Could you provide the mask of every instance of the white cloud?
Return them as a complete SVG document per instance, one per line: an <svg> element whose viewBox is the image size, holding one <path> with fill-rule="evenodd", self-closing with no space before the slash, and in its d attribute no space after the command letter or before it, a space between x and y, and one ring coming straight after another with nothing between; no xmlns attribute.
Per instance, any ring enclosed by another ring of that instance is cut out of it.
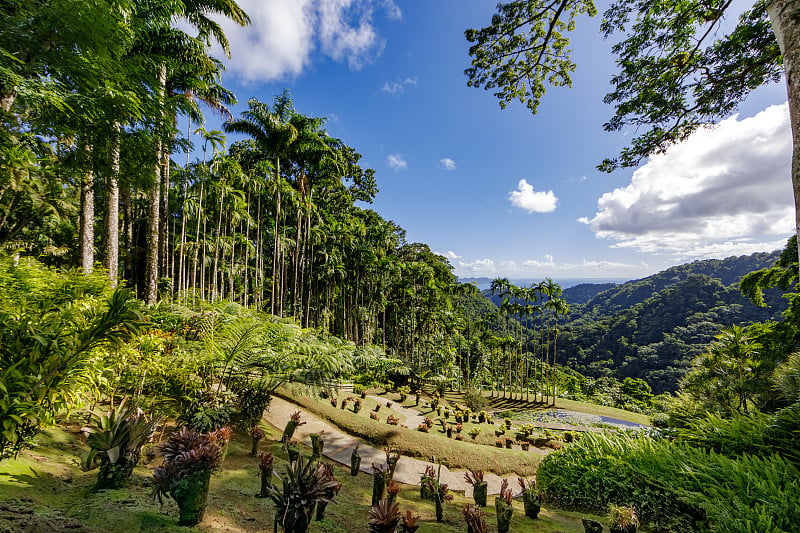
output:
<svg viewBox="0 0 800 533"><path fill-rule="evenodd" d="M440 252L434 251L433 253L447 258L448 259L453 260L460 259L461 257L451 250L446 251L448 252Z"/></svg>
<svg viewBox="0 0 800 533"><path fill-rule="evenodd" d="M440 160L440 164L444 169L448 171L452 171L456 169L456 162L452 159L447 157Z"/></svg>
<svg viewBox="0 0 800 533"><path fill-rule="evenodd" d="M670 147L666 153L652 156L647 163L634 172L630 184L603 195L598 201L598 211L593 218L579 218L593 230L597 237L617 241L613 246L652 253L668 253L677 258L704 257L743 254L780 248L786 235L793 231L794 217L790 172L792 146L788 114L788 105L768 107L753 117L740 120L736 116L721 122L718 126L697 131L683 143Z"/></svg>
<svg viewBox="0 0 800 533"><path fill-rule="evenodd" d="M508 198L512 205L524 209L530 213L537 212L543 213L555 211L558 199L554 194L552 190L545 192L536 192L533 188L525 179L521 179L518 183L517 189L508 193Z"/></svg>
<svg viewBox="0 0 800 533"><path fill-rule="evenodd" d="M374 27L375 4L387 11L389 18L399 19L402 15L392 0L239 0L238 3L251 19L251 24L243 29L226 18L218 20L231 44L231 58L224 61L228 70L249 83L274 81L298 76L312 61L313 53L318 52L337 61L347 62L351 69L357 69L375 59L383 50L385 42ZM219 57L224 57L218 47L213 52Z"/></svg>
<svg viewBox="0 0 800 533"><path fill-rule="evenodd" d="M573 277L578 278L627 277L631 279L651 274L653 269L646 262L632 263L627 263L605 260L591 260L585 259L577 263L566 262L562 263L555 262L553 256L546 254L545 260L531 259L519 263L512 260L495 260L488 258L478 259L471 261L459 261L454 264L455 275L462 277L486 277L503 276L521 278L536 278L553 277L558 278Z"/></svg>
<svg viewBox="0 0 800 533"><path fill-rule="evenodd" d="M402 169L407 169L407 163L402 155L403 154L390 154L387 158L387 165L392 168L396 171Z"/></svg>
<svg viewBox="0 0 800 533"><path fill-rule="evenodd" d="M381 90L391 94L395 94L402 93L407 86L417 85L417 77L412 78L408 77L404 79L399 79L394 82L385 82Z"/></svg>

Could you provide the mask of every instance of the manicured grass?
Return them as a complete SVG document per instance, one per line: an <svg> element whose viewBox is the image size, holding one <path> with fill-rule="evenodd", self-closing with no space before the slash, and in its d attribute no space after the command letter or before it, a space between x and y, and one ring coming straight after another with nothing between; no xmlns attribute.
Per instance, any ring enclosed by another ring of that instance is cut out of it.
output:
<svg viewBox="0 0 800 533"><path fill-rule="evenodd" d="M604 406L560 398L556 398L555 408L570 410L590 414L615 418L621 420L644 425L650 425L650 420L647 415L632 412L608 406ZM532 395L528 401L522 394L517 394L513 397L490 397L491 392L483 391L484 395L490 403L489 409L498 411L511 410L526 410L546 409L553 406L534 401ZM464 394L457 391L446 391L444 398L449 403L463 403ZM432 389L426 392L433 393Z"/></svg>
<svg viewBox="0 0 800 533"><path fill-rule="evenodd" d="M332 407L330 404L312 394L301 394L297 388L282 387L278 392L279 395L302 406L318 416L331 422L346 432L381 447L387 445L397 448L405 455L421 458L428 461L438 460L450 468L464 469L469 468L490 471L498 474L513 473L521 475L533 475L543 455L529 451L498 449L493 446L478 445L471 442L471 438L465 433L465 440L461 442L448 438L440 432L441 426L437 422L428 434L412 428L403 428L389 425L369 419L369 415L363 411L357 414ZM493 425L481 424L484 428L482 433L494 443ZM412 396L405 404L413 404L414 400ZM468 431L468 427L461 432Z"/></svg>
<svg viewBox="0 0 800 533"><path fill-rule="evenodd" d="M77 467L87 450L76 430L79 425L73 425L70 431L58 428L47 431L34 449L24 451L18 458L0 462L0 502L18 501L17 507L34 510L34 515L26 515L28 519L39 521L39 531L79 530L76 525L98 533L129 533L157 531L171 533L195 531L263 532L272 530L274 507L271 501L253 497L260 485L256 459L249 457L249 438L239 433L235 434L222 469L212 476L205 520L194 530L177 526L177 508L170 499L162 507L151 497L150 472L145 466L138 467L129 486L123 489L91 493L96 472L83 472ZM362 473L354 479L344 467L337 466L334 473L343 486L333 505L328 506L325 521L312 523L311 533L362 533L366 531L373 478ZM441 524L435 523L435 510L432 502L420 499L418 487L403 486L398 498L402 514L408 508L422 516L421 533L461 533L466 529L460 509L473 502L457 492L453 501L445 505L445 521ZM537 521L525 519L521 501L515 501L511 530L516 532L549 533L556 531L579 533L583 531L580 516L596 517L584 513L566 512L545 507ZM275 428L270 428L260 448L275 453L277 472L282 473L286 464L285 452L277 443L280 434ZM0 530L17 531L24 530L19 523L6 521L8 513L4 512L0 509ZM491 497L486 518L492 530L496 530L495 511Z"/></svg>

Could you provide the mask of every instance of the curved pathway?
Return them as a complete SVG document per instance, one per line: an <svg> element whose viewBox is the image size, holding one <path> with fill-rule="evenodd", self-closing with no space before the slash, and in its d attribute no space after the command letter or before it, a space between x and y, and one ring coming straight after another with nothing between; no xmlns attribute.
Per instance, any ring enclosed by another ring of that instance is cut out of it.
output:
<svg viewBox="0 0 800 533"><path fill-rule="evenodd" d="M264 419L280 430L284 428L291 415L298 410L302 412L302 421L306 423L297 428L294 438L310 446L310 434L319 433L324 441L323 455L348 467L353 449L358 444L362 460L360 470L371 475L373 463L381 464L385 463L386 457L385 452L370 445L344 432L334 425L310 413L302 407L278 397L273 397L269 411L264 415ZM394 480L409 485L419 485L420 478L426 467L432 463L401 455L395 471ZM472 486L465 482L463 470L451 470L442 464L441 471L441 482L446 483L451 490L464 492L467 497L472 496ZM499 494L502 478L496 474L488 472L484 475L487 482L488 494ZM414 413L405 413L409 427L413 427L410 419L415 416L422 418L416 410L403 408ZM515 476L507 476L510 486L517 487Z"/></svg>

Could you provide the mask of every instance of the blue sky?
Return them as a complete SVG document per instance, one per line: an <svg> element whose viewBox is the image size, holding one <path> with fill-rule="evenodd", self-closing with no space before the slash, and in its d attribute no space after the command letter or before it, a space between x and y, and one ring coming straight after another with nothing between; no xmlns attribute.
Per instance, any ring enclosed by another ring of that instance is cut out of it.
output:
<svg viewBox="0 0 800 533"><path fill-rule="evenodd" d="M616 67L609 46L599 34L600 17L579 19L571 41L577 67L572 88L549 88L535 117L520 103L501 111L491 92L467 87L463 71L469 64L464 29L486 25L494 11L495 1L459 0L239 0L254 22L248 29L225 26L233 50L222 82L236 93L240 103L231 110L238 115L252 95L268 103L286 87L292 92L298 112L328 117L327 130L363 154L362 165L375 169L380 191L372 207L406 229L409 242L423 242L449 258L457 275L522 278L638 278L690 260L752 253L780 248L794 227L789 169L791 150L785 84L758 89L741 107L739 115L636 168L604 175L594 166L626 145L631 132L607 133L601 129L613 110L601 102ZM209 114L207 128L218 127L218 121Z"/></svg>

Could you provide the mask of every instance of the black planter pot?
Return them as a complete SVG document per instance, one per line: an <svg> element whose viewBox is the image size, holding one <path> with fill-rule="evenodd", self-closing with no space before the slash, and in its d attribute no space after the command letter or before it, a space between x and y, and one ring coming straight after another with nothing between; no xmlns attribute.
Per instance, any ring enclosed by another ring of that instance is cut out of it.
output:
<svg viewBox="0 0 800 533"><path fill-rule="evenodd" d="M488 486L486 481L482 481L473 485L473 498L476 504L482 507L486 507L487 503L487 498Z"/></svg>

